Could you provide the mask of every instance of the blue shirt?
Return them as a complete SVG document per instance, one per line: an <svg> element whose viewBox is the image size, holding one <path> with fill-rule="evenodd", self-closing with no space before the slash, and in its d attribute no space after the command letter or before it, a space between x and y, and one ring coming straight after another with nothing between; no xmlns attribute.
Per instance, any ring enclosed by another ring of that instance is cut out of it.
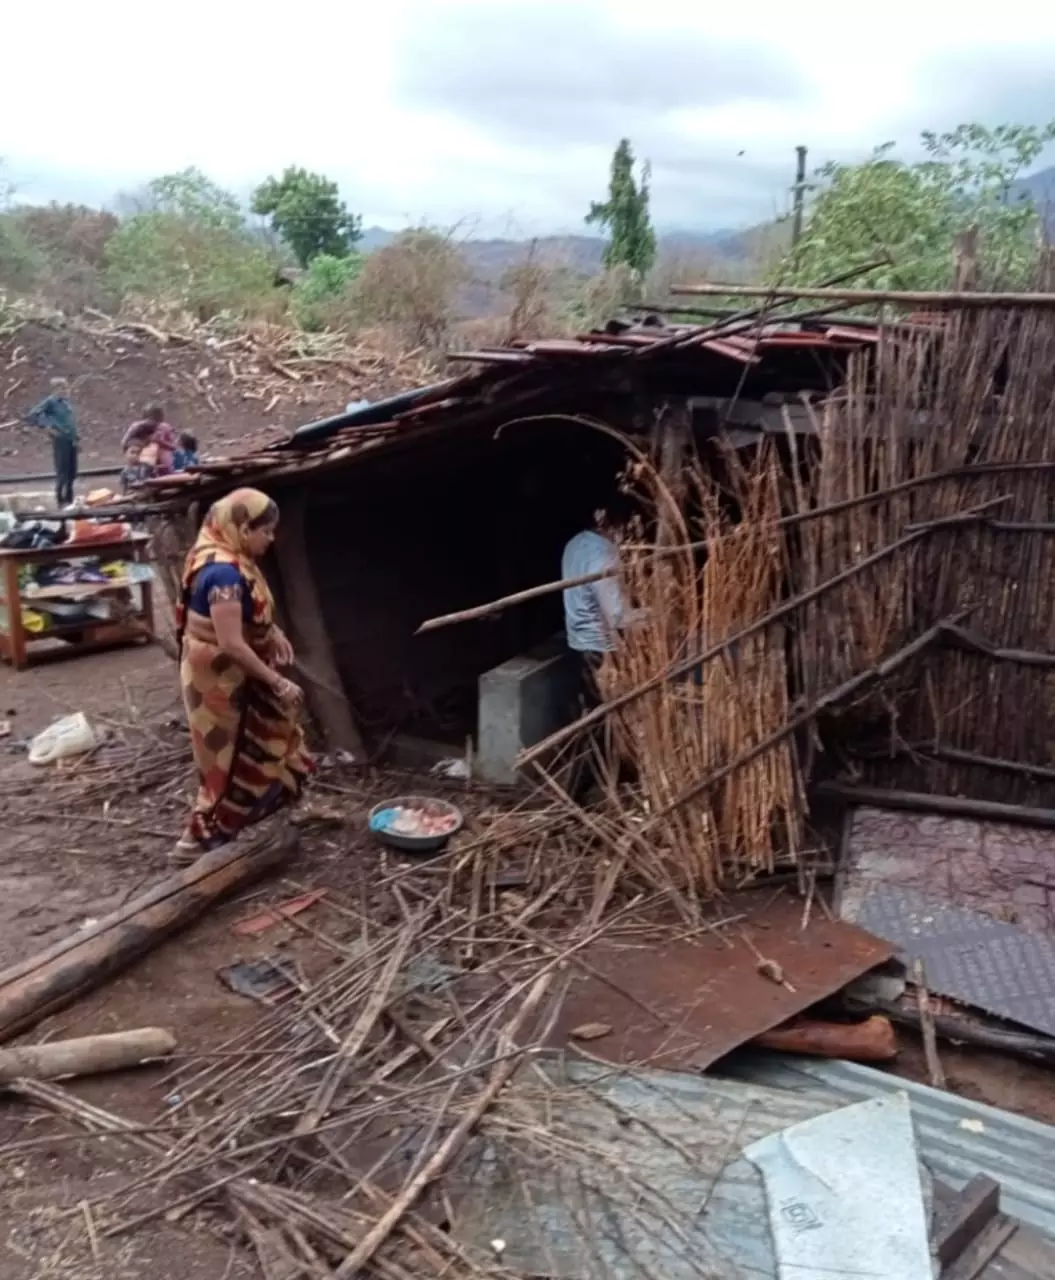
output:
<svg viewBox="0 0 1055 1280"><path fill-rule="evenodd" d="M173 471L181 471L192 465L198 465L198 456L196 451L179 448L173 452Z"/></svg>
<svg viewBox="0 0 1055 1280"><path fill-rule="evenodd" d="M564 590L563 597L568 648L578 652L604 653L614 650L614 633L627 623L627 613L620 585L614 576ZM595 532L583 531L572 538L564 549L561 566L561 577L573 578L614 569L618 566L618 550L614 543Z"/></svg>
<svg viewBox="0 0 1055 1280"><path fill-rule="evenodd" d="M78 434L75 415L69 398L61 395L50 395L32 408L26 416L28 421L35 426L53 429L60 436L74 442L78 440Z"/></svg>
<svg viewBox="0 0 1055 1280"><path fill-rule="evenodd" d="M192 583L188 602L190 610L206 618L210 617L211 605L215 600L228 601L240 600L244 624L252 620L253 604L251 592L243 576L234 565L224 563L206 564L197 574Z"/></svg>

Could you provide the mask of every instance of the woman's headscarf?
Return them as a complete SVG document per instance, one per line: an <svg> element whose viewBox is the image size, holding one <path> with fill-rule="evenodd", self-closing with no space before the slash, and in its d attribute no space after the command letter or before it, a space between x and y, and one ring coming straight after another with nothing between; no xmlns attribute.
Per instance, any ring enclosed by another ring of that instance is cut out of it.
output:
<svg viewBox="0 0 1055 1280"><path fill-rule="evenodd" d="M216 501L209 509L195 542L186 559L182 580L184 592L188 590L196 573L206 565L218 563L235 565L246 581L254 598L254 614L258 621L270 620L273 613L273 597L264 575L248 548L246 538L253 524L272 510L277 519L278 508L266 494L251 488L241 488Z"/></svg>

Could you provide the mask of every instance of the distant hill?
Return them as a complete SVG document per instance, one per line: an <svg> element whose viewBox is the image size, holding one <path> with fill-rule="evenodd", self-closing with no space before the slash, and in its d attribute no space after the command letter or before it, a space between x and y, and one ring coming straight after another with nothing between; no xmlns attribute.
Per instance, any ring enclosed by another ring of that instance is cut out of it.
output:
<svg viewBox="0 0 1055 1280"><path fill-rule="evenodd" d="M1014 184L1016 194L1026 195L1034 201L1042 216L1049 236L1055 236L1055 166L1050 166Z"/></svg>
<svg viewBox="0 0 1055 1280"><path fill-rule="evenodd" d="M486 275L499 275L523 260L532 247L542 260L587 274L600 270L605 242L600 236L565 234L522 239L504 238L469 238L458 242L471 267ZM753 232L727 229L704 232L675 228L659 235L660 255L683 256L710 254L736 259L745 256L747 239ZM399 233L374 225L364 230L358 248L368 253L388 245Z"/></svg>

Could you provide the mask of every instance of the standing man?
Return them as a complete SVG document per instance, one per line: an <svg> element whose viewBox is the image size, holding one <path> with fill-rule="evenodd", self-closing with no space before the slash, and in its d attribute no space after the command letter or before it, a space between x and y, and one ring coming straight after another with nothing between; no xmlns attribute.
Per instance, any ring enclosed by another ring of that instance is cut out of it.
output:
<svg viewBox="0 0 1055 1280"><path fill-rule="evenodd" d="M29 411L25 418L30 424L47 430L52 440L57 505L60 509L73 504L74 486L78 472L78 433L75 415L69 396L69 384L66 378L56 377L51 380L51 394Z"/></svg>
<svg viewBox="0 0 1055 1280"><path fill-rule="evenodd" d="M616 633L634 621L637 615L627 609L620 583L614 572L618 569L619 557L609 513L600 512L595 530L583 530L572 537L564 548L561 565L561 578L576 578L596 573L612 572L612 576L563 590L563 599L568 648L580 657L582 665L582 690L587 702L594 703L599 699L596 676L605 654L614 650Z"/></svg>

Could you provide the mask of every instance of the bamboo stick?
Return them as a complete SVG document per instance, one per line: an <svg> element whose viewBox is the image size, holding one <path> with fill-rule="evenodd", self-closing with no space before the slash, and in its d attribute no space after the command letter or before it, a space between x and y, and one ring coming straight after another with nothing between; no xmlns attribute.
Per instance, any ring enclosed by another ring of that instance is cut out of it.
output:
<svg viewBox="0 0 1055 1280"><path fill-rule="evenodd" d="M938 521L924 529L902 536L889 545L850 565L821 584L791 598L761 618L741 629L737 633L678 663L666 671L649 679L626 693L605 702L521 753L517 760L517 767L522 768L644 695L702 666L721 654L728 654L744 641L856 577L865 570L883 562L920 540L940 525ZM983 510L1006 500L1001 496L979 506L976 510Z"/></svg>
<svg viewBox="0 0 1055 1280"><path fill-rule="evenodd" d="M530 1046L525 1046L496 1065L488 1083L413 1178L409 1180L395 1197L390 1206L339 1266L336 1275L340 1280L353 1276L371 1259L419 1197L428 1184L440 1176L468 1138L472 1131L517 1069ZM550 968L538 977L518 1010L505 1028L502 1039L513 1046L517 1036L544 999L556 975L556 968Z"/></svg>
<svg viewBox="0 0 1055 1280"><path fill-rule="evenodd" d="M661 820L696 796L706 791L816 718L820 712L845 700L870 683L879 680L892 673L940 639L943 624L938 624L872 668L857 675L819 698L810 706L788 720L777 730L710 775L695 782L684 790L662 810L655 814L642 829L643 835Z"/></svg>
<svg viewBox="0 0 1055 1280"><path fill-rule="evenodd" d="M858 507L884 502L895 496L946 480L972 478L1009 472L1036 471L1055 471L1055 461L1050 462L1002 463L984 464L952 468L912 478L888 487L785 516L775 522L774 528L789 529L806 522L840 514ZM484 604L427 619L419 625L415 634L422 634L448 626L481 619L498 613L509 607L575 587L589 584L619 574L619 568L555 580L516 592ZM706 550L709 543L705 539L676 545L649 548L654 556L665 557ZM1007 525L990 521L990 527L1008 532L1055 532L1055 524L1048 526Z"/></svg>
<svg viewBox="0 0 1055 1280"><path fill-rule="evenodd" d="M670 292L681 295L704 296L735 296L749 298L764 298L779 302L802 300L812 300L859 305L887 303L926 308L948 306L972 308L1019 307L1055 308L1055 293L971 291L929 291L783 287L733 284L674 285Z"/></svg>

